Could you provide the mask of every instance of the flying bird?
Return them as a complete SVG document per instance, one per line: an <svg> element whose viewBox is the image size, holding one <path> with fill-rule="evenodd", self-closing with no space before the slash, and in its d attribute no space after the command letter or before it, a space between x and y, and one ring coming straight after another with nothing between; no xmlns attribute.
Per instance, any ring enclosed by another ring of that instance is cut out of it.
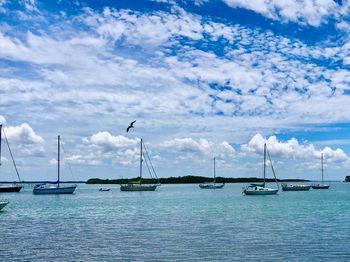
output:
<svg viewBox="0 0 350 262"><path fill-rule="evenodd" d="M126 132L129 132L130 129L135 127L132 125L137 121L135 120L133 121L132 121L128 127L127 126Z"/></svg>

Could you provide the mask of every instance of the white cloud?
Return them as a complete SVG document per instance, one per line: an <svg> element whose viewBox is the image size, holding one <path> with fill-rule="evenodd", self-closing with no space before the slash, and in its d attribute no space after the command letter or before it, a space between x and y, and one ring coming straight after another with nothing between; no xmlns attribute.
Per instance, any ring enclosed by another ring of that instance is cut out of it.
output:
<svg viewBox="0 0 350 262"><path fill-rule="evenodd" d="M175 138L170 140L164 141L161 145L161 149L181 154L191 154L201 158L203 157L210 158L214 156L220 159L227 159L235 157L235 150L228 142L224 141L220 143L214 143L202 138L197 140L190 138Z"/></svg>
<svg viewBox="0 0 350 262"><path fill-rule="evenodd" d="M115 150L124 149L134 147L139 143L139 139L135 138L136 139L131 139L121 135L114 136L112 135L108 132L104 131L105 132L99 132L91 136L90 140L93 145L96 145L100 147L103 151L107 152Z"/></svg>
<svg viewBox="0 0 350 262"><path fill-rule="evenodd" d="M226 4L234 8L244 8L255 12L274 20L280 20L290 22L294 22L314 26L318 26L322 23L325 22L328 17L336 17L340 14L342 9L341 6L337 5L335 1L331 0L309 0L291 1L269 0L259 0L255 1L243 0L223 0Z"/></svg>
<svg viewBox="0 0 350 262"><path fill-rule="evenodd" d="M6 120L4 116L0 115L0 124L5 124L6 122Z"/></svg>
<svg viewBox="0 0 350 262"><path fill-rule="evenodd" d="M173 4L169 10L144 12L106 8L101 12L87 9L80 16L67 15L63 18L46 13L48 27L40 27L39 21L34 28L31 20L23 20L20 25L29 30L18 31L11 25L0 25L0 58L13 61L5 68L0 69L0 108L9 112L7 118L34 124L45 136L62 129L75 139L77 148L67 159L77 164L124 165L135 164L138 160L138 139L99 131L100 127L121 134L132 117L142 121L137 130L137 136L154 137L154 145L155 160L167 159L168 150L176 154L177 160L188 157L195 159L210 159L214 155L228 162L237 155L230 144L241 144L257 132L273 133L276 128L282 130L304 130L305 125L317 123L328 124L350 121L348 95L343 95L349 84L350 74L348 69L350 45L348 41L321 42L311 45L290 37L277 35L262 28L251 28L241 25L233 25L223 20L214 23L210 17L190 13ZM288 3L272 1L260 1L253 4L241 1L231 1L272 18L318 26L334 11L329 1L321 3L314 1L316 8L294 9L308 2ZM313 155L316 159L320 151L309 145L295 141L280 142L275 138L275 153L298 157ZM325 148L324 153L330 159L344 163L344 152ZM35 133L25 138L31 142L39 141ZM340 29L347 30L346 22L337 24ZM79 137L94 134L85 138L82 146Z"/></svg>
<svg viewBox="0 0 350 262"><path fill-rule="evenodd" d="M11 126L5 127L5 131L8 139L12 142L25 145L28 144L39 144L44 142L44 139L40 136L35 133L31 126L30 126L26 123L24 123L19 126Z"/></svg>
<svg viewBox="0 0 350 262"><path fill-rule="evenodd" d="M139 159L139 149L140 139L136 138L131 139L122 135L113 135L106 131L98 132L90 137L88 138L84 138L84 147L79 149L79 151L72 154L66 158L69 162L76 164L103 165L103 159L107 159L111 160L113 164L128 165L132 165L136 163Z"/></svg>
<svg viewBox="0 0 350 262"><path fill-rule="evenodd" d="M324 156L325 162L329 163L333 162L340 163L346 165L350 158L342 149L338 148L334 150L329 147L325 147L321 150L317 150L313 144L300 144L297 139L293 138L284 142L278 140L276 136L271 136L266 139L261 134L257 134L246 144L241 145L241 151L246 154L262 154L263 152L264 143L266 143L268 149L271 155L276 157L280 157L286 159L295 159L299 161L306 162L313 162L319 163L321 155L322 153Z"/></svg>
<svg viewBox="0 0 350 262"><path fill-rule="evenodd" d="M3 126L3 128L10 145L10 147L16 150L16 156L19 152L26 156L37 156L41 157L45 151L44 146L44 139L34 131L32 127L28 123L24 123L18 126Z"/></svg>
<svg viewBox="0 0 350 262"><path fill-rule="evenodd" d="M100 159L96 159L96 157L94 154L90 153L88 154L83 154L85 155L79 154L73 154L68 156L64 158L64 163L83 166L97 166L102 164Z"/></svg>

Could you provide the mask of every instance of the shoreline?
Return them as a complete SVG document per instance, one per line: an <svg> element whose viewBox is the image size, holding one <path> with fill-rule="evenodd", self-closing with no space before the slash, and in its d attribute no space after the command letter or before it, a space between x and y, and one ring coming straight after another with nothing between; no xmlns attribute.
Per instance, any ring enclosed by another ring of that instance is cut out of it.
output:
<svg viewBox="0 0 350 262"><path fill-rule="evenodd" d="M142 179L144 184L152 184L160 182L162 184L196 184L208 182L212 182L213 178L209 177L195 176L182 176L184 177L179 177L159 178L159 180L155 179ZM133 182L139 182L139 177L135 178L125 179L108 179L92 178L87 180L85 184L125 184ZM252 177L248 178L216 177L216 183L244 183L259 182L263 182L263 178ZM278 182L311 182L310 180L302 179L277 179ZM275 179L266 179L265 182L275 182Z"/></svg>

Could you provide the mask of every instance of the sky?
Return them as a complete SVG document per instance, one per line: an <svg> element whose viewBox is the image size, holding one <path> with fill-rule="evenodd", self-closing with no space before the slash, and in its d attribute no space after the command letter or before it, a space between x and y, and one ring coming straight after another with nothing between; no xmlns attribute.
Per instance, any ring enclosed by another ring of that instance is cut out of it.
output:
<svg viewBox="0 0 350 262"><path fill-rule="evenodd" d="M314 0L282 1L272 0L210 0L174 1L170 0L130 1L78 1L0 0L0 121L3 125L23 180L56 180L57 134L62 137L62 180L83 180L94 177L105 178L128 178L138 176L139 140L143 138L159 177L191 175L213 176L213 157L216 157L217 175L227 177L262 177L263 145L267 144L277 176L283 178L321 179L321 154L325 155L325 178L329 180L343 180L350 170L350 1ZM17 180L10 156L3 140L2 165L0 169L0 180ZM135 119L135 128L126 134L126 126Z"/></svg>

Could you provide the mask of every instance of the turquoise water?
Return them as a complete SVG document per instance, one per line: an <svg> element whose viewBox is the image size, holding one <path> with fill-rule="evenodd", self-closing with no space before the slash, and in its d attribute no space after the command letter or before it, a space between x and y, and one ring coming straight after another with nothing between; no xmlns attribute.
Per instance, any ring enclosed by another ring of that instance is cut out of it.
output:
<svg viewBox="0 0 350 262"><path fill-rule="evenodd" d="M350 261L350 183L332 183L330 190L311 190L307 192L281 192L274 196L242 196L241 191L243 184L227 184L223 190L207 190L199 189L198 185L163 185L154 192L120 192L118 186L112 184L110 192L98 192L99 186L89 185L79 185L75 195L32 195L31 189L27 184L23 193L3 194L0 197L6 197L11 201L0 214L0 261L190 261L231 261L235 260L258 261L274 261L278 260L299 261Z"/></svg>

